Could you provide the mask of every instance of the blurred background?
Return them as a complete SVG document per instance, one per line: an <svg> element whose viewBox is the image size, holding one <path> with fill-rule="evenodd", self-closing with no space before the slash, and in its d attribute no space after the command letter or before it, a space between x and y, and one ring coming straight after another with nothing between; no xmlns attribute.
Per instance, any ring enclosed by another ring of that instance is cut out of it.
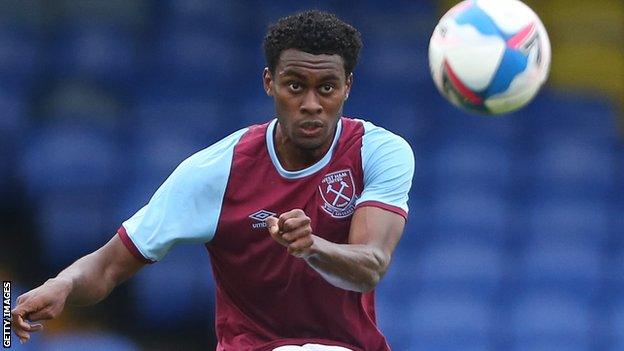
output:
<svg viewBox="0 0 624 351"><path fill-rule="evenodd" d="M563 0L527 1L543 19L552 41L553 59L550 83L526 109L501 118L470 116L452 108L437 92L428 74L427 44L437 20L454 1L310 1L119 0L85 1L3 0L0 4L0 277L13 282L13 299L41 283L78 258L105 244L123 221L144 205L157 187L181 160L245 125L265 122L273 116L272 102L261 89L261 71L265 64L260 46L268 25L284 15L306 8L329 9L360 29L365 44L345 115L362 117L400 134L411 143L416 153L417 169L410 200L410 219L392 266L379 287L377 297L379 323L394 350L624 350L624 149L621 125L624 95L624 3L619 0ZM181 246L115 290L107 300L90 308L68 308L60 319L46 323L46 330L23 347L14 336L14 350L214 350L213 285L207 254L202 246Z"/></svg>

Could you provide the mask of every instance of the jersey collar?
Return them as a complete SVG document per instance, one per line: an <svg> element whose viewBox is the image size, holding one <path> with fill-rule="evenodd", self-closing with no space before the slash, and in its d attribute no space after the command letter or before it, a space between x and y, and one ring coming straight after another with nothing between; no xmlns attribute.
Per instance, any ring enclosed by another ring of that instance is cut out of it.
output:
<svg viewBox="0 0 624 351"><path fill-rule="evenodd" d="M276 153L273 137L275 127L277 123L277 119L273 119L269 124L266 131L266 142L269 155L274 166L279 174L283 177L289 179L293 179L302 178L313 174L326 166L330 161L332 157L334 149L340 137L342 126L342 118L339 118L335 134L331 146L325 155L316 163L304 169L296 171L289 171L284 169L280 163Z"/></svg>

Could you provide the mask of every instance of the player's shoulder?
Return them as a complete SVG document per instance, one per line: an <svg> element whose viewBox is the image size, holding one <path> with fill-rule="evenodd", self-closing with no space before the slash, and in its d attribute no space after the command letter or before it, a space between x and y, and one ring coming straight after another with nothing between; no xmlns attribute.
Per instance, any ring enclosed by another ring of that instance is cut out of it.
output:
<svg viewBox="0 0 624 351"><path fill-rule="evenodd" d="M363 129L362 144L363 149L376 150L384 149L387 150L402 150L406 152L412 153L412 149L409 143L401 136L385 128L363 119L354 118L353 121L361 124Z"/></svg>
<svg viewBox="0 0 624 351"><path fill-rule="evenodd" d="M415 165L415 159L413 151L410 145L403 137L373 123L365 120L358 120L362 125L364 130L362 140L361 156L365 182L370 185L373 179L390 184L398 189L397 181L401 184L409 184L414 173Z"/></svg>
<svg viewBox="0 0 624 351"><path fill-rule="evenodd" d="M216 160L230 157L235 147L246 133L248 133L251 127L247 127L238 130L225 137L211 145L195 153L186 159L181 163L179 168L192 169L201 168L214 165Z"/></svg>

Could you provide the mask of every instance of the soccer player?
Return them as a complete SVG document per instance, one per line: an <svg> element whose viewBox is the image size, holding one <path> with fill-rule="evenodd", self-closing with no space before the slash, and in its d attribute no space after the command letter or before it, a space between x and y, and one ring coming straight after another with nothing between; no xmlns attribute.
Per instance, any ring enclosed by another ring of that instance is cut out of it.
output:
<svg viewBox="0 0 624 351"><path fill-rule="evenodd" d="M393 251L402 234L408 209L407 200L414 169L412 148L402 138L366 121L342 117L342 109L353 83L353 71L362 45L359 32L332 14L316 11L308 11L283 18L270 28L264 42L267 64L262 77L266 93L273 98L277 117L267 123L242 129L184 160L156 192L148 203L122 225L110 241L98 250L80 259L41 286L19 297L12 315L16 334L23 342L42 327L37 321L58 317L65 304L93 304L105 298L115 286L129 278L146 264L160 260L178 242L197 242L205 245L209 253L216 282L216 332L219 350L389 350L389 345L375 323L374 289L388 268Z"/></svg>

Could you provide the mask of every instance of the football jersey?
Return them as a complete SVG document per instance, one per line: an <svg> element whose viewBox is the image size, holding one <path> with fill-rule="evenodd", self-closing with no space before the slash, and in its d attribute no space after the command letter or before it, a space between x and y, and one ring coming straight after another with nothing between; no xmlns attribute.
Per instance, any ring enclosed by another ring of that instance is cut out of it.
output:
<svg viewBox="0 0 624 351"><path fill-rule="evenodd" d="M277 120L240 130L183 161L155 193L147 205L122 224L118 234L128 248L138 259L153 262L160 260L178 242L197 242L205 244L210 256L216 284L216 320L217 350L270 350L283 345L302 345L308 343L342 346L354 350L389 350L388 344L376 324L373 292L363 293L345 290L331 285L303 260L287 253L287 249L271 238L266 227L265 219L297 208L302 209L311 220L312 233L334 243L347 244L352 215L359 206L375 206L407 217L407 202L414 169L413 153L408 143L398 136L369 122L344 117L339 120L331 147L321 160L305 169L294 171L284 170L278 159L273 140Z"/></svg>

